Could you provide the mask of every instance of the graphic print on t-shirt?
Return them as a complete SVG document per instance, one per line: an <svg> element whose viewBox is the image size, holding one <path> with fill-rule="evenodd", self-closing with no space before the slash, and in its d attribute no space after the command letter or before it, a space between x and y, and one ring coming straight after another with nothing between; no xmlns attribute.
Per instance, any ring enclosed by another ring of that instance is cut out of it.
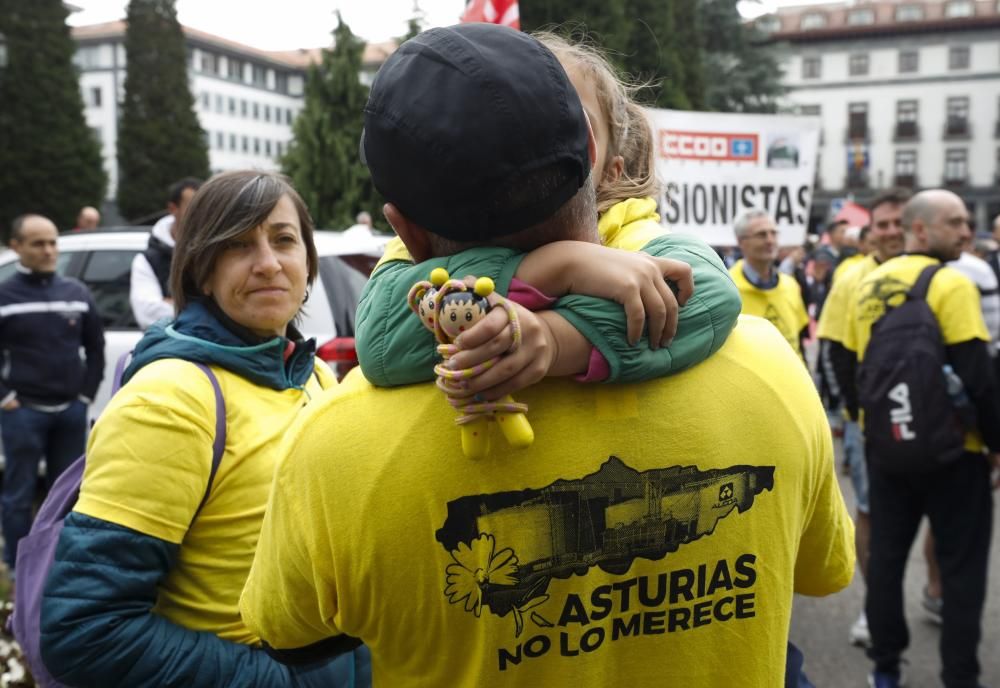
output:
<svg viewBox="0 0 1000 688"><path fill-rule="evenodd" d="M552 580L586 575L594 566L611 575L627 574L635 558L659 561L682 546L713 534L719 522L735 510L741 513L751 508L757 495L774 487L774 467L741 465L703 471L694 466L675 466L639 472L612 455L596 472L578 479L560 479L545 487L463 497L448 503L446 520L435 536L452 558L445 572L445 595L450 602L479 617L484 607L498 617L513 616L515 638L523 634L526 616L540 629L561 625L576 614L569 599L559 618L548 618L538 610L549 598L547 591ZM733 562L723 559L693 570L671 571L669 586L665 580L657 583L658 591L651 594L649 581L631 581L652 602L663 605L670 587L670 603L684 599L707 596L718 590L750 587L755 579L754 554L743 554Z"/></svg>
<svg viewBox="0 0 1000 688"><path fill-rule="evenodd" d="M768 303L767 307L763 315L763 317L774 325L786 340L790 341L794 338L793 334L773 304Z"/></svg>
<svg viewBox="0 0 1000 688"><path fill-rule="evenodd" d="M880 279L864 283L857 303L858 307L858 319L863 322L873 323L882 317L887 311L900 305L906 300L906 296L911 286L904 282L892 276L886 276Z"/></svg>

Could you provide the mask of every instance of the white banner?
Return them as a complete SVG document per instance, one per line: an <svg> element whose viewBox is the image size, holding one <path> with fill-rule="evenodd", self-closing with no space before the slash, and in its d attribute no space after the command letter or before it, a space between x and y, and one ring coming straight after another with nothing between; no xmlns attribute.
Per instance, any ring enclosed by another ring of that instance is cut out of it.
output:
<svg viewBox="0 0 1000 688"><path fill-rule="evenodd" d="M694 234L715 246L736 245L732 222L745 210L756 207L766 210L774 217L782 246L801 245L804 241L809 221L820 129L820 118L803 116L714 113L648 109L655 140L657 173L666 190L658 202L664 225L676 232Z"/></svg>

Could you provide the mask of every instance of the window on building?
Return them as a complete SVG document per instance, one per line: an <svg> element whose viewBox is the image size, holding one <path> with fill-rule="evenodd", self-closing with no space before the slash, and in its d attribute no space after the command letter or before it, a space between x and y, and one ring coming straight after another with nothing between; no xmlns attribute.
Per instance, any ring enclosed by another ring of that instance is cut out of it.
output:
<svg viewBox="0 0 1000 688"><path fill-rule="evenodd" d="M849 56L849 76L860 76L867 75L869 71L869 58L868 54L854 54Z"/></svg>
<svg viewBox="0 0 1000 688"><path fill-rule="evenodd" d="M211 95L207 92L201 92L199 97L199 101L202 108L207 110L211 108Z"/></svg>
<svg viewBox="0 0 1000 688"><path fill-rule="evenodd" d="M897 102L897 111L895 133L897 139L917 137L918 101L914 100L901 100Z"/></svg>
<svg viewBox="0 0 1000 688"><path fill-rule="evenodd" d="M874 24L875 20L875 13L873 9L869 8L863 8L850 11L847 16L847 25L865 25Z"/></svg>
<svg viewBox="0 0 1000 688"><path fill-rule="evenodd" d="M918 71L919 67L919 52L916 50L905 50L899 52L898 73L914 73Z"/></svg>
<svg viewBox="0 0 1000 688"><path fill-rule="evenodd" d="M821 77L821 57L804 57L802 63L802 79L817 79Z"/></svg>
<svg viewBox="0 0 1000 688"><path fill-rule="evenodd" d="M969 124L968 120L969 110L969 97L951 97L947 99L946 122L946 136L965 136L969 134Z"/></svg>
<svg viewBox="0 0 1000 688"><path fill-rule="evenodd" d="M99 145L103 146L103 131L101 127L90 127L91 133Z"/></svg>
<svg viewBox="0 0 1000 688"><path fill-rule="evenodd" d="M216 148L220 150L224 150L225 146L225 134L222 132L216 132Z"/></svg>
<svg viewBox="0 0 1000 688"><path fill-rule="evenodd" d="M755 25L758 30L765 34L769 34L777 32L781 30L781 21L779 17L775 15L768 15L760 17L756 20Z"/></svg>
<svg viewBox="0 0 1000 688"><path fill-rule="evenodd" d="M291 125L293 121L294 117L291 107L286 110L286 124Z"/></svg>
<svg viewBox="0 0 1000 688"><path fill-rule="evenodd" d="M218 113L222 113L224 108L224 100L222 94L217 94L215 97L215 111Z"/></svg>
<svg viewBox="0 0 1000 688"><path fill-rule="evenodd" d="M249 152L249 138L246 136L241 136L241 146L242 152L246 153Z"/></svg>
<svg viewBox="0 0 1000 688"><path fill-rule="evenodd" d="M248 103L246 99L241 99L240 104L240 113L242 117L248 117Z"/></svg>
<svg viewBox="0 0 1000 688"><path fill-rule="evenodd" d="M894 185L911 188L916 187L917 154L915 150L901 150L895 153L895 176Z"/></svg>
<svg viewBox="0 0 1000 688"><path fill-rule="evenodd" d="M272 142L270 139L266 139L264 142L265 155L269 157L272 155Z"/></svg>
<svg viewBox="0 0 1000 688"><path fill-rule="evenodd" d="M88 46L77 49L74 55L73 61L76 66L81 69L86 69L98 67L100 61L99 46Z"/></svg>
<svg viewBox="0 0 1000 688"><path fill-rule="evenodd" d="M818 12L811 12L804 14L800 22L800 30L808 30L821 28L825 27L827 23L827 19L825 14Z"/></svg>
<svg viewBox="0 0 1000 688"><path fill-rule="evenodd" d="M285 72L277 71L276 74L275 89L278 93L287 94L289 91L289 83L288 74Z"/></svg>
<svg viewBox="0 0 1000 688"><path fill-rule="evenodd" d="M256 156L260 154L261 146L261 142L259 138L255 137L253 140L253 152Z"/></svg>
<svg viewBox="0 0 1000 688"><path fill-rule="evenodd" d="M266 86L266 68L260 65L253 64L252 69L252 82L254 85L263 87Z"/></svg>
<svg viewBox="0 0 1000 688"><path fill-rule="evenodd" d="M271 122L271 107L268 105L264 105L263 111L264 117L264 122Z"/></svg>
<svg viewBox="0 0 1000 688"><path fill-rule="evenodd" d="M868 131L867 122L868 108L867 103L851 103L848 107L849 120L848 129L848 139L853 141L856 140L866 140L868 137Z"/></svg>
<svg viewBox="0 0 1000 688"><path fill-rule="evenodd" d="M102 107L102 89L99 87L91 87L89 90L89 105L93 107Z"/></svg>
<svg viewBox="0 0 1000 688"><path fill-rule="evenodd" d="M230 115L236 115L236 100L232 97L228 97L228 111Z"/></svg>
<svg viewBox="0 0 1000 688"><path fill-rule="evenodd" d="M970 64L970 50L968 46L953 46L949 48L949 69L954 70L968 69Z"/></svg>
<svg viewBox="0 0 1000 688"><path fill-rule="evenodd" d="M204 144L206 148L210 148L212 143L211 138L210 132L206 130L202 130L202 136Z"/></svg>
<svg viewBox="0 0 1000 688"><path fill-rule="evenodd" d="M252 110L252 118L257 121L260 117L260 111L258 103L255 102L251 104Z"/></svg>
<svg viewBox="0 0 1000 688"><path fill-rule="evenodd" d="M276 145L276 153L277 157L281 157L284 153L284 146L283 142L277 140Z"/></svg>
<svg viewBox="0 0 1000 688"><path fill-rule="evenodd" d="M968 162L967 151L964 149L947 149L945 163L945 176L944 183L950 185L963 184L967 181L968 175Z"/></svg>
<svg viewBox="0 0 1000 688"><path fill-rule="evenodd" d="M798 114L805 116L820 116L822 111L820 105L798 105Z"/></svg>
<svg viewBox="0 0 1000 688"><path fill-rule="evenodd" d="M895 19L900 22L907 21L918 21L924 19L924 8L920 5L908 4L897 6L895 13Z"/></svg>
<svg viewBox="0 0 1000 688"><path fill-rule="evenodd" d="M237 138L236 134L229 134L229 150L235 152L237 149Z"/></svg>
<svg viewBox="0 0 1000 688"><path fill-rule="evenodd" d="M200 58L200 72L208 74L218 74L218 56L213 53L202 50Z"/></svg>
<svg viewBox="0 0 1000 688"><path fill-rule="evenodd" d="M229 79L237 81L243 81L244 65L243 61L231 57L228 59L227 74Z"/></svg>
<svg viewBox="0 0 1000 688"><path fill-rule="evenodd" d="M950 18L972 17L974 13L974 8L972 0L951 0L945 7L945 17Z"/></svg>

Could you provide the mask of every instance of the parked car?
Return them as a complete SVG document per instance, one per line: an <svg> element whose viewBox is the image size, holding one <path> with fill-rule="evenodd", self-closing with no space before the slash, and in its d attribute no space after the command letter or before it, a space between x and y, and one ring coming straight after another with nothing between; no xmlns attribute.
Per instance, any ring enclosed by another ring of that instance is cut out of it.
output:
<svg viewBox="0 0 1000 688"><path fill-rule="evenodd" d="M125 227L61 235L58 242L59 252L56 270L61 274L79 279L91 290L105 328L105 374L89 413L94 419L108 402L115 364L122 354L132 350L142 335L136 324L129 301L130 272L133 258L147 247L150 227ZM299 328L305 336L317 338L318 355L331 365L340 378L357 363L353 340L356 307L371 270L384 248L387 237L347 237L342 232L320 231L314 233L319 260L319 275L311 290ZM4 250L0 255L0 282L13 274L17 259L14 251Z"/></svg>

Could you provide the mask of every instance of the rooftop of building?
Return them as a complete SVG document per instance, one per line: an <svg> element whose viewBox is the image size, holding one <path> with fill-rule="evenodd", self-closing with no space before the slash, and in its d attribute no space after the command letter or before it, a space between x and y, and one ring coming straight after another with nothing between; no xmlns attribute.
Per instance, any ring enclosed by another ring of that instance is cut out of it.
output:
<svg viewBox="0 0 1000 688"><path fill-rule="evenodd" d="M774 13L757 18L754 23L773 40L796 42L808 42L918 33L991 29L1000 27L1000 3L996 0L869 0L849 1L783 7Z"/></svg>
<svg viewBox="0 0 1000 688"><path fill-rule="evenodd" d="M190 27L182 25L182 30L188 39L197 43L250 57L254 57L291 68L304 70L311 64L321 61L323 48L302 48L294 50L274 51L263 50ZM98 41L106 39L120 39L124 37L127 25L124 19L97 24L72 27L72 37L78 41ZM366 44L362 60L365 66L376 66L382 64L398 47L394 41Z"/></svg>

